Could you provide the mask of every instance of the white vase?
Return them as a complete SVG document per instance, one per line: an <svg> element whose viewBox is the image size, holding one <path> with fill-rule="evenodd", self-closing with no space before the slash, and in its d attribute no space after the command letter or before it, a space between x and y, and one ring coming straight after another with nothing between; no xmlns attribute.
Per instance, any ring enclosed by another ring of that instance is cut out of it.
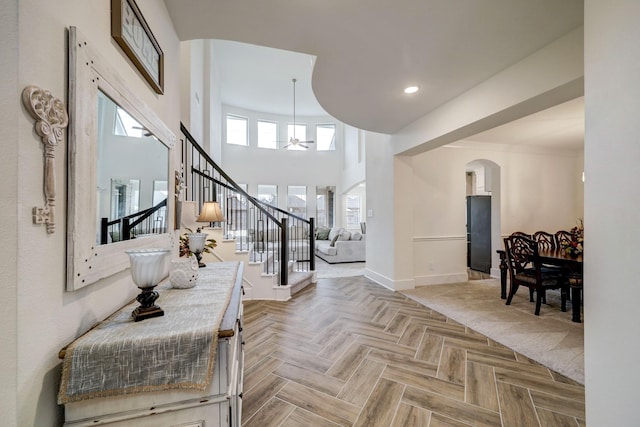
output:
<svg viewBox="0 0 640 427"><path fill-rule="evenodd" d="M173 288L182 289L187 289L195 286L198 278L199 267L198 266L198 262L195 256L192 255L188 258L180 258L171 261L170 282Z"/></svg>
<svg viewBox="0 0 640 427"><path fill-rule="evenodd" d="M129 257L131 266L131 272L132 278L137 287L142 289L155 287L165 276L166 272L165 265L165 258L169 253L170 249L152 248L147 249L138 249L125 251Z"/></svg>

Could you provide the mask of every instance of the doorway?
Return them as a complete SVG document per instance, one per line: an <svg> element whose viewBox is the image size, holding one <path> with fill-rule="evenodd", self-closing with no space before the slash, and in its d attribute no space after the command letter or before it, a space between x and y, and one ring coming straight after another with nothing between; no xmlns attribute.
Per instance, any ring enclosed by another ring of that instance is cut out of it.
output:
<svg viewBox="0 0 640 427"><path fill-rule="evenodd" d="M483 159L478 159L465 164L466 202L467 271L470 279L484 279L492 276L499 277L498 260L496 249L501 248L500 221L500 167L494 162Z"/></svg>

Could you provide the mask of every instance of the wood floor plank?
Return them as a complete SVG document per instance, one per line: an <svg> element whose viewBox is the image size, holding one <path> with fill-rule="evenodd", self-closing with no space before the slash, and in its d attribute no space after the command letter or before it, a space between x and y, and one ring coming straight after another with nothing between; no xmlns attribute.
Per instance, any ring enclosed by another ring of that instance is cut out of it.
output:
<svg viewBox="0 0 640 427"><path fill-rule="evenodd" d="M281 365L285 363L277 359L267 356L248 368L245 368L243 381L244 389L247 390L251 389Z"/></svg>
<svg viewBox="0 0 640 427"><path fill-rule="evenodd" d="M339 425L308 411L304 410L298 407L296 410L292 412L286 420L282 423L280 427L312 427L336 427Z"/></svg>
<svg viewBox="0 0 640 427"><path fill-rule="evenodd" d="M441 361L438 368L437 378L458 384L465 384L466 356L466 351L461 349L445 346L441 355Z"/></svg>
<svg viewBox="0 0 640 427"><path fill-rule="evenodd" d="M413 322L409 322L409 323L398 341L398 344L413 348L417 348L420 344L426 328L426 326L418 324Z"/></svg>
<svg viewBox="0 0 640 427"><path fill-rule="evenodd" d="M414 372L397 366L387 366L382 375L383 378L395 381L407 385L423 389L427 391L454 399L464 401L465 386L442 380L432 376L428 376L418 375Z"/></svg>
<svg viewBox="0 0 640 427"><path fill-rule="evenodd" d="M402 314L396 314L387 325L384 331L393 335L398 335L398 336L402 334L409 323L411 319L410 317Z"/></svg>
<svg viewBox="0 0 640 427"><path fill-rule="evenodd" d="M584 401L584 388L578 386L556 382L545 378L541 378L524 373L516 372L512 370L506 370L500 367L496 367L496 380L523 387L535 390L543 391L552 395L562 396L573 400Z"/></svg>
<svg viewBox="0 0 640 427"><path fill-rule="evenodd" d="M358 367L340 392L337 397L345 401L361 407L365 404L370 395L371 391L379 379L386 365L366 358Z"/></svg>
<svg viewBox="0 0 640 427"><path fill-rule="evenodd" d="M243 405L242 409L243 419L249 419L264 405L282 389L288 382L281 378L272 374L270 374L252 388L244 391L243 396Z"/></svg>
<svg viewBox="0 0 640 427"><path fill-rule="evenodd" d="M416 427L429 425L430 411L403 403L401 402L397 408L396 415L390 427L407 427L414 426Z"/></svg>
<svg viewBox="0 0 640 427"><path fill-rule="evenodd" d="M497 386L502 417L504 427L535 426L539 424L535 408L531 398L527 389L525 388L502 382L498 382Z"/></svg>
<svg viewBox="0 0 640 427"><path fill-rule="evenodd" d="M355 341L338 360L327 370L326 374L335 378L347 381L370 351L370 348Z"/></svg>
<svg viewBox="0 0 640 427"><path fill-rule="evenodd" d="M388 427L391 423L395 415L396 411L404 390L404 385L385 379L380 379L374 388L370 396L356 421L353 425L355 427Z"/></svg>
<svg viewBox="0 0 640 427"><path fill-rule="evenodd" d="M243 422L243 427L279 427L286 418L296 409L296 407L275 397L271 399L249 419Z"/></svg>
<svg viewBox="0 0 640 427"><path fill-rule="evenodd" d="M439 413L445 416L461 422L480 427L497 427L502 426L499 413L482 408L419 389L413 387L407 386L402 399L403 402L429 410L433 413Z"/></svg>
<svg viewBox="0 0 640 427"><path fill-rule="evenodd" d="M289 382L278 392L277 397L283 400L342 426L351 426L360 412L360 408L356 406L306 387L293 382Z"/></svg>
<svg viewBox="0 0 640 427"><path fill-rule="evenodd" d="M416 355L416 359L435 364L439 363L442 350L444 342L444 337L426 332L428 333L425 333L421 343L418 348Z"/></svg>
<svg viewBox="0 0 640 427"><path fill-rule="evenodd" d="M317 356L325 359L334 361L338 359L346 350L356 340L358 336L346 331L342 331L335 335L333 340L326 344L321 351L317 353Z"/></svg>
<svg viewBox="0 0 640 427"><path fill-rule="evenodd" d="M469 362L468 361L466 375L466 397L465 402L473 404L492 411L499 411L498 399L494 371L491 366Z"/></svg>
<svg viewBox="0 0 640 427"><path fill-rule="evenodd" d="M578 401L559 396L541 392L537 390L532 390L530 391L535 407L542 408L583 420L585 419L585 406L584 401Z"/></svg>
<svg viewBox="0 0 640 427"><path fill-rule="evenodd" d="M312 370L319 373L324 373L332 366L332 361L317 357L313 354L298 350L279 348L272 352L271 356L298 366Z"/></svg>
<svg viewBox="0 0 640 427"><path fill-rule="evenodd" d="M580 427L576 419L572 417L565 415L557 413L552 412L544 409L538 408L537 413L540 423L540 427Z"/></svg>
<svg viewBox="0 0 640 427"><path fill-rule="evenodd" d="M288 363L284 363L272 372L274 374L286 379L308 387L327 394L331 396L335 396L343 389L345 382L341 380L306 369Z"/></svg>
<svg viewBox="0 0 640 427"><path fill-rule="evenodd" d="M397 427L440 427L497 426L539 420L532 425L585 427L584 387L480 334L469 325L464 325L359 276L349 278L321 279L287 302L245 301L245 350L243 420L246 426L325 427L364 425L381 425Z"/></svg>
<svg viewBox="0 0 640 427"><path fill-rule="evenodd" d="M554 379L550 374L548 369L542 366L525 363L517 362L513 360L508 360L504 358L477 352L475 351L468 351L467 359L468 361L489 366L500 367L506 370L514 370L518 372L525 372L535 376L539 376L543 378Z"/></svg>

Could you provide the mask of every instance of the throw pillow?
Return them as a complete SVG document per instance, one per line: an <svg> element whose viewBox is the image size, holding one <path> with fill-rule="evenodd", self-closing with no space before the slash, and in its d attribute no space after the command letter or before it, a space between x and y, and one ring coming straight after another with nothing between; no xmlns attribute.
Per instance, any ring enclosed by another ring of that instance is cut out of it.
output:
<svg viewBox="0 0 640 427"><path fill-rule="evenodd" d="M350 240L351 236L351 234L350 232L346 230L342 230L339 234L338 236L338 240L342 241L346 241Z"/></svg>
<svg viewBox="0 0 640 427"><path fill-rule="evenodd" d="M319 227L316 232L316 240L329 240L329 234L331 230L332 229Z"/></svg>
<svg viewBox="0 0 640 427"><path fill-rule="evenodd" d="M328 238L328 240L333 240L334 237L340 234L340 232L344 229L341 227L333 227L330 232Z"/></svg>
<svg viewBox="0 0 640 427"><path fill-rule="evenodd" d="M362 239L362 233L360 232L353 232L351 236L351 240L358 241Z"/></svg>
<svg viewBox="0 0 640 427"><path fill-rule="evenodd" d="M335 243L338 239L340 235L341 234L336 234L338 235L335 235L331 241L330 245L331 247L335 247Z"/></svg>

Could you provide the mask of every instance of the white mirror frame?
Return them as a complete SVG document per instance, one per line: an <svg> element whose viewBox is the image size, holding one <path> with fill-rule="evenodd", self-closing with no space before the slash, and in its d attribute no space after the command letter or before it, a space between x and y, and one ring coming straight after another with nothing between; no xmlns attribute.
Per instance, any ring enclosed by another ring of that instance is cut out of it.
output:
<svg viewBox="0 0 640 427"><path fill-rule="evenodd" d="M177 138L152 110L130 90L121 78L74 27L69 27L69 122L68 177L67 246L67 291L77 290L129 268L129 262L125 250L147 247L172 248L173 232L102 245L96 245L97 209L97 91L101 91L126 110L169 148L169 161L167 167L168 181L172 175L173 149ZM172 230L174 208L174 195L169 193L167 202L168 230Z"/></svg>

